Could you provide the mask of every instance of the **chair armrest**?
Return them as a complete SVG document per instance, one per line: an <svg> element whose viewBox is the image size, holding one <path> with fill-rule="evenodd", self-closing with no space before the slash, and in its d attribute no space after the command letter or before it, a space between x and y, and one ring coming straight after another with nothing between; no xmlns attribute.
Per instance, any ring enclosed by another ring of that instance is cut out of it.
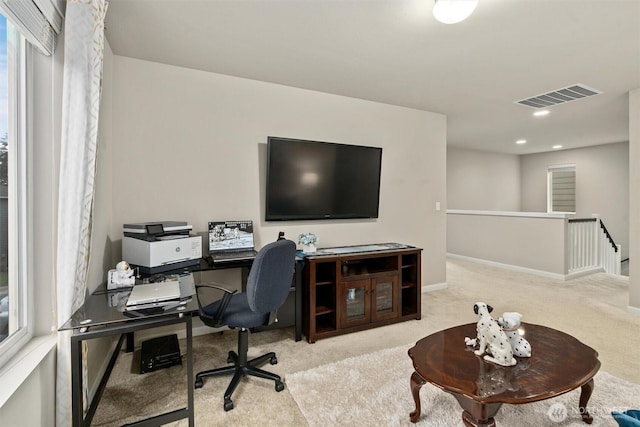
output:
<svg viewBox="0 0 640 427"><path fill-rule="evenodd" d="M237 292L237 290L232 291L218 284L209 283L206 283L202 284L197 284L196 286L196 290L199 288L212 288L224 291L226 293L233 294Z"/></svg>
<svg viewBox="0 0 640 427"><path fill-rule="evenodd" d="M224 324L220 321L225 312L227 308L232 296L237 293L237 289L232 291L221 286L209 283L196 285L196 296L198 304L200 317L207 319L214 323L209 326L216 327L224 326ZM224 292L224 293L217 310L214 316L208 314L203 310L203 306L200 299L198 290L202 288L208 288L220 290Z"/></svg>

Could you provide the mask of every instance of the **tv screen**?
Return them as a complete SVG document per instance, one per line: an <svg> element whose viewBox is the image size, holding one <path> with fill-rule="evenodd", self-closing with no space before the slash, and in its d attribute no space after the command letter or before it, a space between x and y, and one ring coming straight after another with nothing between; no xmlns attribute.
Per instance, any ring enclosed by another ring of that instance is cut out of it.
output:
<svg viewBox="0 0 640 427"><path fill-rule="evenodd" d="M266 221L371 218L378 218L382 148L312 141L275 137L269 137L267 153L266 206Z"/></svg>

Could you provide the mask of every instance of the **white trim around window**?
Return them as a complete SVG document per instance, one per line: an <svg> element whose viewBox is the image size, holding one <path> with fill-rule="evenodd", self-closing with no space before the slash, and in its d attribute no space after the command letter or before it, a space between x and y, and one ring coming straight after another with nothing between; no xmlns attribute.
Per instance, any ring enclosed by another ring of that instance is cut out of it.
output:
<svg viewBox="0 0 640 427"><path fill-rule="evenodd" d="M547 173L547 213L576 213L576 164L563 164L550 166L549 165Z"/></svg>
<svg viewBox="0 0 640 427"><path fill-rule="evenodd" d="M31 190L30 186L31 156L27 116L28 112L29 84L28 56L32 49L16 31L8 30L7 44L8 56L8 104L9 109L8 120L9 149L8 196L9 200L8 219L8 242L9 260L8 264L9 312L9 336L0 343L0 368L15 356L21 348L27 344L33 335L33 284L30 279L29 255L31 251L29 232L32 228L32 217L29 211Z"/></svg>

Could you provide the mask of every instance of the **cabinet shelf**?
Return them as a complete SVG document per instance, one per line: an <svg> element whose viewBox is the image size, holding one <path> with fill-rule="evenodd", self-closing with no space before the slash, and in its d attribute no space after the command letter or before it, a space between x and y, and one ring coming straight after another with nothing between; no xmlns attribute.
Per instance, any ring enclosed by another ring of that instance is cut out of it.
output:
<svg viewBox="0 0 640 427"><path fill-rule="evenodd" d="M319 339L409 320L421 318L421 295L419 283L421 283L421 248L404 247L400 249L321 256L307 257L303 272L303 331L310 343Z"/></svg>
<svg viewBox="0 0 640 427"><path fill-rule="evenodd" d="M335 311L336 310L326 306L316 306L315 313L316 311L316 316L324 315L329 314L335 312Z"/></svg>
<svg viewBox="0 0 640 427"><path fill-rule="evenodd" d="M331 285L335 285L335 282L333 281L318 281L320 282L316 282L316 286L322 286Z"/></svg>
<svg viewBox="0 0 640 427"><path fill-rule="evenodd" d="M372 277L382 274L386 274L390 272L397 272L399 263L398 262L398 255L387 255L383 256L375 256L368 257L364 256L352 257L342 257L340 262L342 270L342 278L347 279L353 277L360 279L367 276Z"/></svg>

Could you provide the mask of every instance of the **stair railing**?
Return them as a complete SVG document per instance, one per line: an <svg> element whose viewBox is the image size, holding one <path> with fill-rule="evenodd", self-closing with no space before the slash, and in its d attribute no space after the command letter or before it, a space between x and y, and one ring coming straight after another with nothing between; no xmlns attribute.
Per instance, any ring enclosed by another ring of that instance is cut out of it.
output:
<svg viewBox="0 0 640 427"><path fill-rule="evenodd" d="M590 218L568 219L568 248L569 252L568 263L568 270L569 274L578 273L585 271L589 271L597 268L601 268L607 273L616 274L620 275L621 263L621 246L616 244L602 221L597 214Z"/></svg>

